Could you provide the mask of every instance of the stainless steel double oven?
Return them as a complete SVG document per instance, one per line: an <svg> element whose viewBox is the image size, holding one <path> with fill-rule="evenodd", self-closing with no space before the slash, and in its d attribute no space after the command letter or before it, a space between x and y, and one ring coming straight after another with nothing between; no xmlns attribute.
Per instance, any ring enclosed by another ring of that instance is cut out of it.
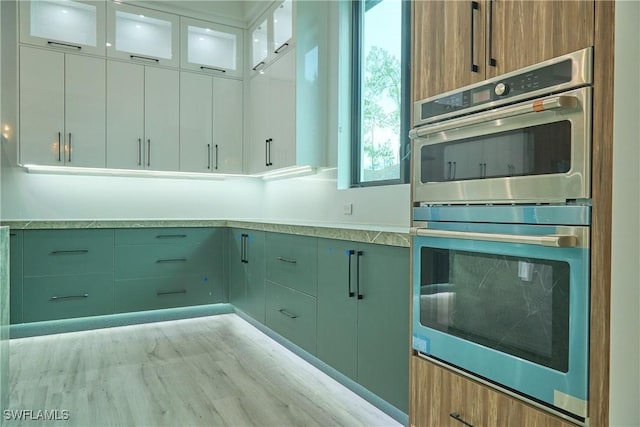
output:
<svg viewBox="0 0 640 427"><path fill-rule="evenodd" d="M580 423L587 417L588 387L589 287L591 187L591 116L592 52L589 48L464 88L415 103L412 137L413 261L413 347L422 355Z"/></svg>

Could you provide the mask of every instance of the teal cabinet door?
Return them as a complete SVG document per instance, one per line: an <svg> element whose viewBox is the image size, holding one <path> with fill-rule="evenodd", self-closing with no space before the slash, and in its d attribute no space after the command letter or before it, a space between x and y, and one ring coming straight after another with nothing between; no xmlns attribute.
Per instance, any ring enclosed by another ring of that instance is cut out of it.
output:
<svg viewBox="0 0 640 427"><path fill-rule="evenodd" d="M351 378L357 381L357 300L355 296L355 243L328 239L318 239L318 280L317 303L317 356L326 363Z"/></svg>
<svg viewBox="0 0 640 427"><path fill-rule="evenodd" d="M150 310L217 303L221 301L222 297L221 283L217 283L206 276L197 275L186 277L169 277L121 280L115 281L115 311L119 313Z"/></svg>
<svg viewBox="0 0 640 427"><path fill-rule="evenodd" d="M296 290L267 281L266 286L266 325L273 330L308 352L312 354L316 354L316 298Z"/></svg>
<svg viewBox="0 0 640 427"><path fill-rule="evenodd" d="M92 273L105 273L113 271L113 258L114 236L113 230L105 230L88 229L84 230L28 230L23 232L24 255L23 264L25 277L73 275Z"/></svg>
<svg viewBox="0 0 640 427"><path fill-rule="evenodd" d="M72 276L24 277L24 295L23 322L29 322L83 317L106 314L112 314L114 310L114 298L113 273L106 274L91 274Z"/></svg>
<svg viewBox="0 0 640 427"><path fill-rule="evenodd" d="M23 302L23 264L22 260L23 254L23 236L22 231L16 230L11 230L10 233L10 294L10 323L13 324L21 323L23 316L22 310Z"/></svg>
<svg viewBox="0 0 640 427"><path fill-rule="evenodd" d="M359 291L362 297L358 302L358 351L358 382L371 391L406 413L408 408L409 314L409 297L410 293L409 272L409 249L405 248L376 245L361 245L360 250L356 256L356 264L359 263L360 285Z"/></svg>
<svg viewBox="0 0 640 427"><path fill-rule="evenodd" d="M229 253L229 301L237 308L261 323L265 323L265 233L260 231L233 229L229 233L228 243Z"/></svg>
<svg viewBox="0 0 640 427"><path fill-rule="evenodd" d="M317 295L317 238L279 233L266 233L266 279L287 287L299 290L313 296Z"/></svg>

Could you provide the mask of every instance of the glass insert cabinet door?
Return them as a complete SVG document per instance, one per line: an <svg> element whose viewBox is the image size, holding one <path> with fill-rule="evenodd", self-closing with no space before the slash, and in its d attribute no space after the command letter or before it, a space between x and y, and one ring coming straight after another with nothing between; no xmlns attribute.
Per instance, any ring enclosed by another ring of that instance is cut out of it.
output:
<svg viewBox="0 0 640 427"><path fill-rule="evenodd" d="M107 56L117 58L126 59L138 62L176 67L179 65L179 16L137 7L110 2L107 11Z"/></svg>
<svg viewBox="0 0 640 427"><path fill-rule="evenodd" d="M266 64L266 62L269 55L268 30L268 21L266 18L256 25L251 32L251 57L252 61L251 65L253 70L257 70Z"/></svg>
<svg viewBox="0 0 640 427"><path fill-rule="evenodd" d="M243 49L243 29L186 18L181 18L181 68L213 73L224 76L242 77L243 65Z"/></svg>
<svg viewBox="0 0 640 427"><path fill-rule="evenodd" d="M286 0L276 6L273 12L273 43L274 53L277 54L283 51L287 46L293 35L293 0Z"/></svg>
<svg viewBox="0 0 640 427"><path fill-rule="evenodd" d="M105 21L105 3L93 1L51 0L37 0L35 1L20 1L20 41L24 43L45 46L53 48L101 55L105 53L104 25Z"/></svg>

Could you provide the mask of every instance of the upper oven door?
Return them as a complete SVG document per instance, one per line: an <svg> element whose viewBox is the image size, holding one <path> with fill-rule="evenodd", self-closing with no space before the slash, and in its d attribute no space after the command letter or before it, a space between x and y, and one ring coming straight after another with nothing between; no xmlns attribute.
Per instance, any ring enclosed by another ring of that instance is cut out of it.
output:
<svg viewBox="0 0 640 427"><path fill-rule="evenodd" d="M564 202L568 200L590 198L591 102L591 88L586 87L567 92L454 119L414 129L410 134L413 140L413 201L417 203L493 203Z"/></svg>

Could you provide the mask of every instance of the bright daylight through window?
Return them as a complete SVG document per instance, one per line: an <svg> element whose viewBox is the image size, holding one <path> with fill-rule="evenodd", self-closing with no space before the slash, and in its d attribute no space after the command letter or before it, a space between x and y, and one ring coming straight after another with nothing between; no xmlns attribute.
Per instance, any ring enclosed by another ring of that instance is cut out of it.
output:
<svg viewBox="0 0 640 427"><path fill-rule="evenodd" d="M352 182L353 186L402 183L407 182L409 149L408 140L408 96L404 95L408 87L409 2L401 0L364 0L353 2L353 86L352 119L353 129Z"/></svg>

